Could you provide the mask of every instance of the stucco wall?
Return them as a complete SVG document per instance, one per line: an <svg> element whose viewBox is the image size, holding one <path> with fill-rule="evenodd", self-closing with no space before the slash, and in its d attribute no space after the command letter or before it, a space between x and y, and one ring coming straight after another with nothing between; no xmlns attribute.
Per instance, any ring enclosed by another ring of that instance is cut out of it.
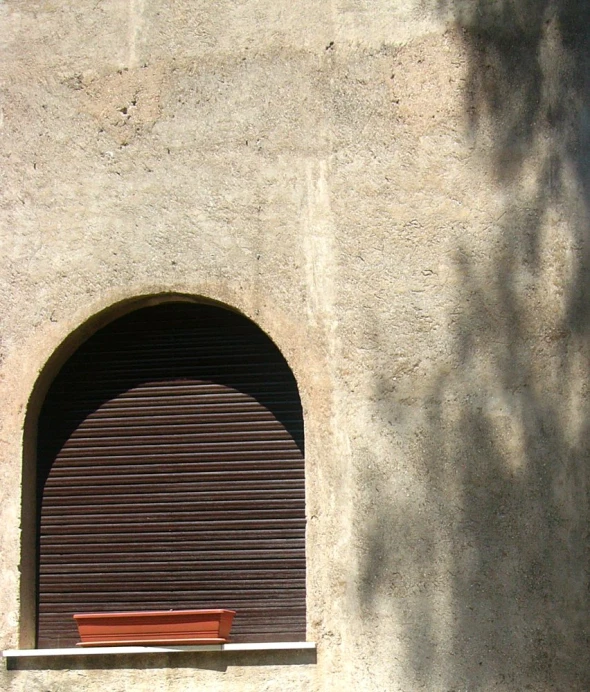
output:
<svg viewBox="0 0 590 692"><path fill-rule="evenodd" d="M308 508L308 639L318 642L317 659L275 654L65 662L21 663L18 670L0 670L0 688L13 692L104 690L294 690L586 690L590 688L588 580L589 263L589 11L583 1L515 0L298 0L5 0L0 5L1 82L1 349L0 522L2 537L0 645L8 649L27 636L20 607L20 544L23 431L32 390L47 361L68 335L102 311L140 296L176 293L219 300L242 310L271 335L291 364L299 383L305 411Z"/></svg>

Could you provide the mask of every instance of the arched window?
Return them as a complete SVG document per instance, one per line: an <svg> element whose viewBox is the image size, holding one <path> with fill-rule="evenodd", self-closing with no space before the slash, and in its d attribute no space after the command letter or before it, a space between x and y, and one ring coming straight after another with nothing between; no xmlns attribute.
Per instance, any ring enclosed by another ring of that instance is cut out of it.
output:
<svg viewBox="0 0 590 692"><path fill-rule="evenodd" d="M215 306L186 303L168 303L135 311L113 322L86 341L64 365L49 389L40 414L38 432L38 597L37 642L38 648L73 646L78 639L72 614L86 612L212 608L236 609L232 640L238 642L305 640L305 516L302 412L296 382L286 362L272 341L253 323L239 314Z"/></svg>

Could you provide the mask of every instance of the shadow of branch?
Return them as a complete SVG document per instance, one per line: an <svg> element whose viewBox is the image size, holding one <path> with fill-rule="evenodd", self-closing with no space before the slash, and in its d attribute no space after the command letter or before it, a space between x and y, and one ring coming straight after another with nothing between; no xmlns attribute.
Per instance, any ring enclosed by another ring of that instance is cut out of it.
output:
<svg viewBox="0 0 590 692"><path fill-rule="evenodd" d="M387 460L367 451L359 481L367 491L364 510L372 518L365 524L359 590L359 606L372 618L388 619L387 634L405 643L391 654L402 658L419 689L590 689L588 574L589 522L588 494L590 357L586 336L590 326L590 270L588 207L590 199L590 4L581 0L439 0L436 10L451 15L459 28L468 65L464 109L473 136L481 145L505 199L504 213L488 244L492 249L484 260L472 252L469 238L455 249L453 264L457 280L449 324L454 348L447 364L421 389L426 394L406 406L387 372L375 375L375 418L403 439L404 452L415 464L408 485L413 502L406 502L392 467L395 450Z"/></svg>

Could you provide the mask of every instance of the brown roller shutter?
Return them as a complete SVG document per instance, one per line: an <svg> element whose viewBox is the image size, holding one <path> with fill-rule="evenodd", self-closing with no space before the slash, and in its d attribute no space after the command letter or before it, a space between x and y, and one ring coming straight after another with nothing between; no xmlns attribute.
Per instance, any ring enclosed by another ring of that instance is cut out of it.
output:
<svg viewBox="0 0 590 692"><path fill-rule="evenodd" d="M235 643L305 639L305 513L302 409L291 371L276 347L255 325L243 317L216 307L178 303L143 309L114 322L87 341L63 367L47 395L39 422L39 524L38 643L39 648L71 646L79 640L71 614L83 612L199 608L229 608L237 611L231 638Z"/></svg>

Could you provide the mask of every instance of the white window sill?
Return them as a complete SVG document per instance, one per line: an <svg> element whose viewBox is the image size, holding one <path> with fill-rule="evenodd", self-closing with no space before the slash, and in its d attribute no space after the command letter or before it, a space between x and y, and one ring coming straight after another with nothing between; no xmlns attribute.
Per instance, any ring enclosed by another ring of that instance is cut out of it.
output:
<svg viewBox="0 0 590 692"><path fill-rule="evenodd" d="M153 654L188 652L232 652L255 651L290 650L315 650L317 645L313 642L271 642L269 643L197 645L190 645L176 646L172 645L154 646L90 647L51 649L16 649L3 651L1 655L5 658L21 658L44 657L108 655Z"/></svg>

